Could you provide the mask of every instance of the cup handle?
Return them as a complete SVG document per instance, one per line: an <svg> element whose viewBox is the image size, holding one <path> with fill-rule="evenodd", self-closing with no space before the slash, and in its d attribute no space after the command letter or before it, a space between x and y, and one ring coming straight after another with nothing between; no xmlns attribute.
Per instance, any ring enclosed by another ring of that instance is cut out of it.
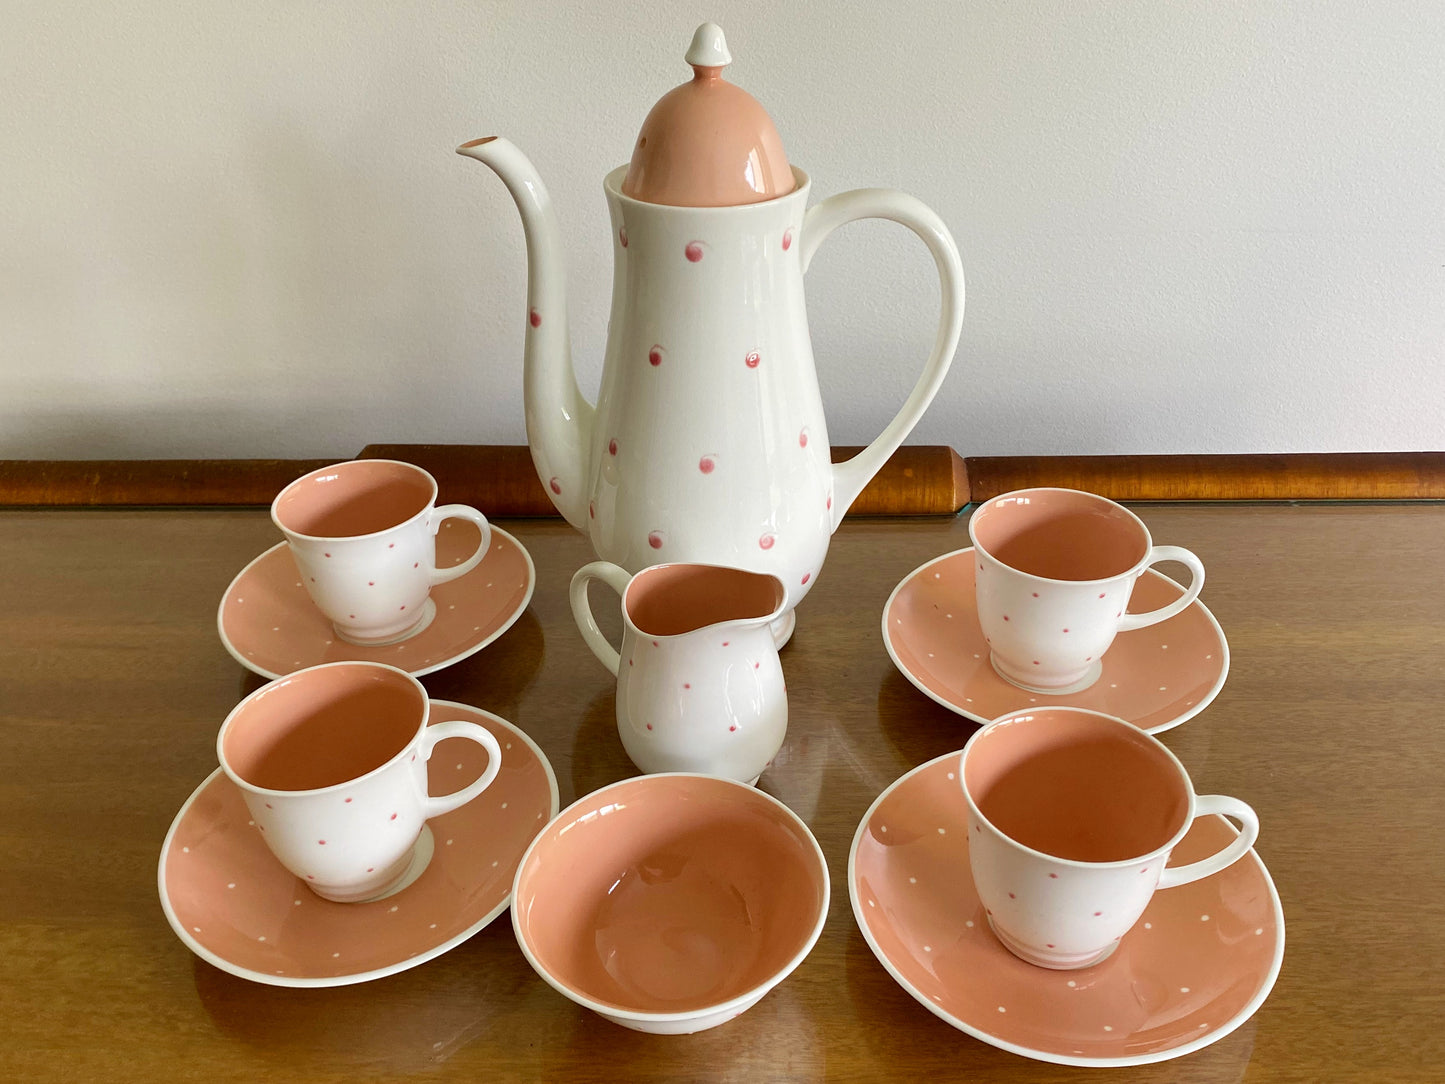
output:
<svg viewBox="0 0 1445 1084"><path fill-rule="evenodd" d="M574 619L586 643L596 656L615 676L620 668L620 653L609 642L599 628L591 611L587 593L588 584L594 579L602 580L622 597L632 577L626 570L610 562L598 561L587 565L577 571L571 581L569 596Z"/></svg>
<svg viewBox="0 0 1445 1084"><path fill-rule="evenodd" d="M1164 561L1175 561L1186 565L1191 570L1191 582L1181 597L1162 607L1141 613L1125 613L1120 621L1118 628L1121 632L1141 628L1161 622L1180 613L1196 600L1204 583L1205 575L1204 568L1199 558L1186 548L1174 546L1153 546L1150 552L1148 566Z"/></svg>
<svg viewBox="0 0 1445 1084"><path fill-rule="evenodd" d="M1196 798L1196 817L1214 814L1226 815L1240 822L1241 830L1236 839L1223 849L1208 858L1178 867L1167 867L1162 873L1157 887L1161 889L1183 885L1221 871L1234 863L1252 847L1258 836L1259 822L1256 812L1245 803L1233 797L1218 795L1207 795Z"/></svg>
<svg viewBox="0 0 1445 1084"><path fill-rule="evenodd" d="M444 520L454 518L470 521L478 527L481 534L480 543L474 553L465 561L448 569L433 568L430 581L433 586L454 580L466 574L476 567L489 550L491 538L491 528L485 516L475 508L461 504L450 504L434 508L429 515L430 530L435 536Z"/></svg>
<svg viewBox="0 0 1445 1084"><path fill-rule="evenodd" d="M464 788L443 796L426 796L424 818L430 819L451 811L469 802L487 789L495 779L501 766L501 749L495 737L484 726L465 720L452 720L427 726L421 751L424 759L429 761L437 744L449 738L463 738L477 742L487 750L489 759L486 769L479 778Z"/></svg>
<svg viewBox="0 0 1445 1084"><path fill-rule="evenodd" d="M952 361L961 331L964 307L964 273L956 243L940 217L917 198L895 190L872 188L834 194L806 211L801 240L801 263L805 273L818 246L839 226L868 217L892 220L910 229L924 242L934 259L940 286L940 318L932 350L910 395L891 422L872 443L851 458L833 467L834 497L831 512L831 529L835 531L855 499L915 426L939 390Z"/></svg>

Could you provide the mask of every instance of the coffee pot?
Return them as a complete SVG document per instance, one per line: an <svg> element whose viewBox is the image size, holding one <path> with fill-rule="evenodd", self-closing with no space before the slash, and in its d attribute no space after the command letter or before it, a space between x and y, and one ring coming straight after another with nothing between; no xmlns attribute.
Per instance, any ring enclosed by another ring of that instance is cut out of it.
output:
<svg viewBox="0 0 1445 1084"><path fill-rule="evenodd" d="M963 273L956 245L939 216L911 195L879 188L839 193L809 208L810 177L789 164L775 126L758 101L721 76L731 58L721 29L709 22L698 29L685 58L695 76L660 99L642 125L631 160L604 177L614 254L612 306L598 402L588 404L577 387L570 354L566 300L566 244L546 189L524 153L504 138L486 136L457 148L497 172L521 211L528 258L524 359L524 403L529 446L538 475L561 515L588 535L598 557L633 572L664 562L701 562L776 575L787 590L785 613L772 630L781 644L793 630L792 610L818 579L832 534L855 498L917 423L945 378L960 335L964 301ZM865 450L833 465L806 320L803 281L809 262L823 240L844 223L876 216L913 229L932 254L940 281L941 306L936 339L919 379L896 417Z"/></svg>

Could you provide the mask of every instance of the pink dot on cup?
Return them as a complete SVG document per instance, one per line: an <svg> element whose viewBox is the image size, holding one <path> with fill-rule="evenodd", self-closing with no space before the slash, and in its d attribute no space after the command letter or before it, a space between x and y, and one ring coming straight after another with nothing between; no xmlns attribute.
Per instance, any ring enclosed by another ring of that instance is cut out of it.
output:
<svg viewBox="0 0 1445 1084"><path fill-rule="evenodd" d="M1009 621L1010 619L1008 615L1003 615L1003 620L1005 621Z"/></svg>
<svg viewBox="0 0 1445 1084"><path fill-rule="evenodd" d="M400 611L404 611L406 608L405 604L399 607Z"/></svg>
<svg viewBox="0 0 1445 1084"><path fill-rule="evenodd" d="M831 510L832 505L833 501L831 495L827 497L826 505L827 510Z"/></svg>
<svg viewBox="0 0 1445 1084"><path fill-rule="evenodd" d="M398 814L394 812L390 816L389 820L393 821L397 819Z"/></svg>
<svg viewBox="0 0 1445 1084"><path fill-rule="evenodd" d="M1032 597L1036 598L1040 597L1038 592L1033 592Z"/></svg>
<svg viewBox="0 0 1445 1084"><path fill-rule="evenodd" d="M608 449L609 454L613 456L617 455L618 447L617 440L613 438L609 440Z"/></svg>
<svg viewBox="0 0 1445 1084"><path fill-rule="evenodd" d="M790 227L784 230L782 241L782 247L783 251L788 251L792 245L793 237L793 229Z"/></svg>
<svg viewBox="0 0 1445 1084"><path fill-rule="evenodd" d="M529 317L529 322L533 328L539 328L541 324L542 320L540 313L534 308L530 310Z"/></svg>
<svg viewBox="0 0 1445 1084"><path fill-rule="evenodd" d="M806 448L808 441L808 436L807 429L805 428L799 433L799 447Z"/></svg>
<svg viewBox="0 0 1445 1084"><path fill-rule="evenodd" d="M1052 879L1057 879L1058 875L1055 873L1050 873L1049 876Z"/></svg>
<svg viewBox="0 0 1445 1084"><path fill-rule="evenodd" d="M760 356L758 352L754 351L748 353L745 357L745 365L751 369L756 369L760 363Z"/></svg>
<svg viewBox="0 0 1445 1084"><path fill-rule="evenodd" d="M1010 899L1016 899L1016 895L1014 893L1010 892L1008 894Z"/></svg>
<svg viewBox="0 0 1445 1084"><path fill-rule="evenodd" d="M352 802L354 798L348 797L344 799L344 803L348 804Z"/></svg>
<svg viewBox="0 0 1445 1084"><path fill-rule="evenodd" d="M375 581L368 581L368 586L373 586L375 585Z"/></svg>
<svg viewBox="0 0 1445 1084"><path fill-rule="evenodd" d="M357 616L358 615L352 614L350 614L349 617L350 619L355 620Z"/></svg>
<svg viewBox="0 0 1445 1084"><path fill-rule="evenodd" d="M322 839L323 840L318 840L318 845L324 845L326 844L326 840Z"/></svg>
<svg viewBox="0 0 1445 1084"><path fill-rule="evenodd" d="M729 727L730 732L736 731L738 727L734 724Z"/></svg>
<svg viewBox="0 0 1445 1084"><path fill-rule="evenodd" d="M414 562L413 568L419 568L419 562Z"/></svg>
<svg viewBox="0 0 1445 1084"><path fill-rule="evenodd" d="M684 683L683 688L686 689L690 689L691 687L690 683Z"/></svg>
<svg viewBox="0 0 1445 1084"><path fill-rule="evenodd" d="M627 248L629 243L627 231L625 227L619 228L619 240L622 247Z"/></svg>
<svg viewBox="0 0 1445 1084"><path fill-rule="evenodd" d="M374 867L368 867L366 872L370 873L374 871Z"/></svg>
<svg viewBox="0 0 1445 1084"><path fill-rule="evenodd" d="M1102 915L1102 911L1097 911L1093 913L1095 917L1098 917Z"/></svg>
<svg viewBox="0 0 1445 1084"><path fill-rule="evenodd" d="M662 359L662 348L658 345L654 345L649 352L648 357L649 363L654 367L660 366Z"/></svg>
<svg viewBox="0 0 1445 1084"><path fill-rule="evenodd" d="M716 466L715 460L710 456L704 456L699 461L698 468L702 474L711 474L714 470Z"/></svg>
<svg viewBox="0 0 1445 1084"><path fill-rule="evenodd" d="M307 874L307 878L311 880L315 880L315 876L313 875Z"/></svg>
<svg viewBox="0 0 1445 1084"><path fill-rule="evenodd" d="M688 261L695 263L700 261L703 257L703 247L701 243L694 241L686 245L685 250L685 255Z"/></svg>
<svg viewBox="0 0 1445 1084"><path fill-rule="evenodd" d="M595 519L595 501L589 500L589 518Z"/></svg>
<svg viewBox="0 0 1445 1084"><path fill-rule="evenodd" d="M322 555L326 558L330 558L332 555L329 553L325 553Z"/></svg>
<svg viewBox="0 0 1445 1084"><path fill-rule="evenodd" d="M755 670L760 668L760 663L756 662L755 661L754 666Z"/></svg>
<svg viewBox="0 0 1445 1084"><path fill-rule="evenodd" d="M647 730L652 730L653 728L653 724L649 723L645 725Z"/></svg>
<svg viewBox="0 0 1445 1084"><path fill-rule="evenodd" d="M1063 633L1068 633L1070 630L1067 628L1062 629Z"/></svg>
<svg viewBox="0 0 1445 1084"><path fill-rule="evenodd" d="M774 535L770 533L764 533L759 540L759 545L762 550L770 550L774 545L776 540Z"/></svg>
<svg viewBox="0 0 1445 1084"><path fill-rule="evenodd" d="M555 476L549 479L549 487L554 494L560 495L562 492L559 479Z"/></svg>
<svg viewBox="0 0 1445 1084"><path fill-rule="evenodd" d="M648 539L648 543L651 548L656 549L661 549L664 541L662 533L658 531L649 532Z"/></svg>
<svg viewBox="0 0 1445 1084"><path fill-rule="evenodd" d="M805 585L809 583L811 576L811 572L804 574L801 579L801 584Z"/></svg>

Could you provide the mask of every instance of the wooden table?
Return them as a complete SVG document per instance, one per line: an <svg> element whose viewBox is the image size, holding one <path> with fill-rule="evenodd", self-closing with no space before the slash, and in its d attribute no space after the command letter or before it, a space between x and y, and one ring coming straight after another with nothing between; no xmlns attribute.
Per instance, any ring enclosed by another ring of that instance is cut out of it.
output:
<svg viewBox="0 0 1445 1084"><path fill-rule="evenodd" d="M888 976L865 944L849 909L845 864L853 831L875 795L910 767L962 745L975 727L924 698L892 666L880 642L879 614L891 587L926 558L967 545L964 517L847 521L783 657L792 708L785 763L761 784L807 819L828 857L834 892L827 927L809 959L783 984L737 1021L694 1037L660 1038L622 1030L562 999L527 967L505 916L448 955L381 981L337 989L283 990L236 979L194 958L169 930L156 897L156 859L169 823L189 793L215 767L214 734L230 707L260 683L229 658L216 637L215 606L236 571L279 538L263 510L11 511L0 514L0 1078L27 1080L421 1079L851 1081L890 1079L1288 1081L1442 1081L1445 1067L1445 505L1138 505L1158 540L1194 548L1210 570L1203 597L1226 631L1234 656L1228 682L1214 705L1165 738L1203 790L1239 794L1261 813L1261 853L1282 895L1289 939L1278 986L1254 1018L1218 1044L1176 1061L1131 1070L1074 1070L1035 1062L986 1046L931 1016ZM584 538L555 519L504 522L533 554L539 579L532 607L502 639L469 660L423 679L432 694L497 711L535 737L555 768L563 803L633 772L614 731L611 680L575 633L565 597L570 574L590 557Z"/></svg>

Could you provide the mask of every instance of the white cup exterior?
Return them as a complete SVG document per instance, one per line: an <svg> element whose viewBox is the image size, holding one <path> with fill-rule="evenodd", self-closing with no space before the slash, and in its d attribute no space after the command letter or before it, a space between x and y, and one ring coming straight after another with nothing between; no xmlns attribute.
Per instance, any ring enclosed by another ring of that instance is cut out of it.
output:
<svg viewBox="0 0 1445 1084"><path fill-rule="evenodd" d="M335 472L384 463L414 472L430 486L431 499L412 516L385 529L361 535L333 537L311 535L292 529L279 509L285 496L321 472L314 472L288 485L272 504L272 519L284 534L305 589L342 639L362 645L386 644L405 637L424 619L432 586L457 578L476 567L490 549L490 525L481 511L461 503L436 507L437 483L424 469L400 462L372 460L338 464L323 471ZM446 519L459 518L475 523L482 536L474 555L452 568L437 569L435 536Z"/></svg>
<svg viewBox="0 0 1445 1084"><path fill-rule="evenodd" d="M1009 682L1032 691L1071 692L1087 686L1098 674L1100 662L1119 632L1145 627L1180 613L1196 600L1204 581L1204 568L1196 555L1181 547L1154 545L1146 525L1130 511L1105 498L1081 492L1077 495L1110 507L1134 524L1143 556L1131 566L1105 578L1073 580L1052 579L1019 570L999 560L977 536L973 517L968 528L974 546L977 619L989 645L994 669ZM1180 599L1146 614L1130 614L1127 609L1136 582L1151 565L1163 561L1179 561L1191 568L1192 580ZM995 510L1034 491L1016 491L992 499L982 507Z"/></svg>
<svg viewBox="0 0 1445 1084"><path fill-rule="evenodd" d="M1006 725L1012 720L1037 714L1037 708L1006 714L974 734L960 756L959 779L967 803L970 863L975 886L996 937L1015 955L1038 966L1067 970L1090 966L1106 957L1141 917L1156 890L1180 885L1220 871L1244 855L1257 839L1259 825L1255 812L1240 800L1220 795L1197 796L1182 764L1155 738L1143 736L1165 753L1177 774L1178 785L1187 796L1187 813L1179 830L1161 845L1145 853L1113 862L1089 862L1059 858L1033 849L1009 837L983 815L968 787L965 773L970 752L990 729ZM1239 819L1244 829L1232 843L1207 859L1184 866L1166 869L1170 855L1198 816L1219 813ZM1127 728L1128 722L1082 709L1066 709L1076 714L1096 716Z"/></svg>
<svg viewBox="0 0 1445 1084"><path fill-rule="evenodd" d="M501 750L495 738L483 726L460 719L429 725L430 702L419 682L409 674L383 664L347 662L313 667L265 685L238 704L222 726L217 739L218 758L227 776L240 789L255 827L277 860L318 895L339 902L363 901L385 893L407 873L415 846L426 821L466 804L491 785L501 766ZM241 776L226 755L226 738L233 721L259 698L274 694L285 683L315 670L346 667L391 671L416 684L420 694L416 731L404 747L382 765L354 779L321 788L306 790L278 790L253 785ZM428 762L437 743L448 738L466 738L486 748L489 762L481 777L458 791L436 798L428 794Z"/></svg>

